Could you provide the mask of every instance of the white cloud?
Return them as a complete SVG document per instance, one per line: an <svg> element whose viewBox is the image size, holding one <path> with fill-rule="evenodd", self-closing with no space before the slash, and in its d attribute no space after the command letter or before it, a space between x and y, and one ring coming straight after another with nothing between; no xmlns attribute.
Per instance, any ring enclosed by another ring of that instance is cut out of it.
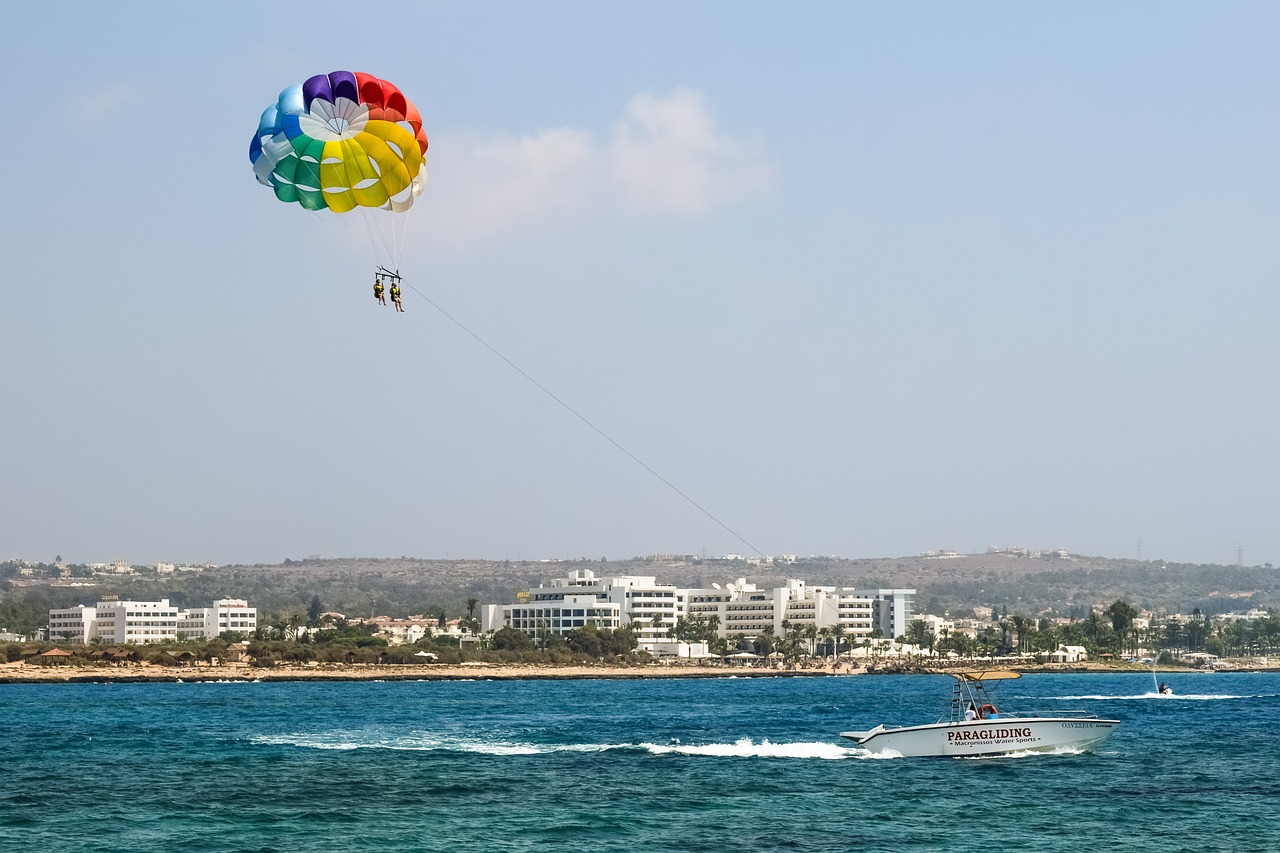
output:
<svg viewBox="0 0 1280 853"><path fill-rule="evenodd" d="M433 137L428 159L431 180L426 191L435 224L452 244L473 244L498 234L570 226L607 215L688 218L704 217L725 206L772 192L775 174L758 145L729 137L718 129L700 93L682 88L666 96L638 95L630 100L606 141L581 128L555 128L524 136L499 135L489 136L441 133Z"/></svg>
<svg viewBox="0 0 1280 853"><path fill-rule="evenodd" d="M100 124L110 120L135 99L135 90L126 84L118 83L91 89L71 101L67 106L67 117L79 124Z"/></svg>
<svg viewBox="0 0 1280 853"><path fill-rule="evenodd" d="M660 214L704 215L715 208L773 190L773 173L756 146L734 140L718 132L699 92L681 88L665 99L647 95L637 95L627 105L622 119L616 124L609 150L611 173L632 206L646 213Z"/></svg>
<svg viewBox="0 0 1280 853"><path fill-rule="evenodd" d="M594 140L586 132L565 128L522 137L447 137L433 145L428 165L432 175L425 192L445 196L432 199L431 207L456 231L474 238L515 228L524 223L582 207L590 193L588 177L598 156Z"/></svg>

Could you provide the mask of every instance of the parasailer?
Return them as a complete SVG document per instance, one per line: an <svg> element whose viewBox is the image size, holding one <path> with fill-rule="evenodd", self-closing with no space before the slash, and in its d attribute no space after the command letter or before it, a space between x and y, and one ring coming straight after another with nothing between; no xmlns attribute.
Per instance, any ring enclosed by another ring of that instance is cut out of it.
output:
<svg viewBox="0 0 1280 853"><path fill-rule="evenodd" d="M419 111L394 84L362 72L334 71L286 88L263 113L248 151L257 181L272 189L279 200L310 210L343 214L355 211L370 215L407 214L426 182L425 155L428 145ZM376 234L370 223L370 239L376 253L392 255L385 262L397 267L398 243ZM380 266L374 290L380 304L387 304L377 289L384 280L392 282L394 302L400 278Z"/></svg>
<svg viewBox="0 0 1280 853"><path fill-rule="evenodd" d="M384 285L380 276L375 276L373 287L375 298L379 303L385 306L387 304L384 289Z"/></svg>

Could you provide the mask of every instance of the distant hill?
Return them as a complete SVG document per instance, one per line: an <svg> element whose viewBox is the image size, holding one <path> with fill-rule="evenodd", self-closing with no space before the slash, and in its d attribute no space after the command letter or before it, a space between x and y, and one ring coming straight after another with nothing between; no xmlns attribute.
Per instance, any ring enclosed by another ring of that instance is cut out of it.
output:
<svg viewBox="0 0 1280 853"><path fill-rule="evenodd" d="M598 576L636 574L684 587L707 587L743 578L765 588L780 585L792 577L817 585L916 588L917 611L965 616L978 604L1013 614L1036 615L1049 610L1062 616L1082 617L1094 604L1123 599L1140 609L1185 613L1197 608L1208 615L1280 606L1280 571L1268 565L1249 567L1180 564L1095 557L993 553L944 557L804 558L789 564L762 564L749 561L665 556L623 560L511 561L424 559L290 559L281 564L229 565L189 574L97 576L93 587L23 587L4 591L3 596L60 607L93 602L102 592L138 597L168 597L180 606L205 606L212 599L229 596L246 597L265 615L305 610L316 595L326 609L353 615L465 614L468 598L481 604L513 601L516 593L576 570L591 570Z"/></svg>

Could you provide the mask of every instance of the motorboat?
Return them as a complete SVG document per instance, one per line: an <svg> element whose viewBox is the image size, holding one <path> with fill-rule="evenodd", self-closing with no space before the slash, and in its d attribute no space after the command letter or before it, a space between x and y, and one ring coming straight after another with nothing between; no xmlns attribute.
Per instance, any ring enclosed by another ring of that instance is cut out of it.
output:
<svg viewBox="0 0 1280 853"><path fill-rule="evenodd" d="M953 686L948 715L932 724L896 727L878 725L870 730L842 732L841 736L876 754L905 756L987 757L1029 752L1057 752L1076 753L1092 751L1108 738L1120 723L1083 712L1058 712L1051 716L1012 714L1001 712L994 704L984 682L1017 679L1021 673L1005 670L952 672Z"/></svg>

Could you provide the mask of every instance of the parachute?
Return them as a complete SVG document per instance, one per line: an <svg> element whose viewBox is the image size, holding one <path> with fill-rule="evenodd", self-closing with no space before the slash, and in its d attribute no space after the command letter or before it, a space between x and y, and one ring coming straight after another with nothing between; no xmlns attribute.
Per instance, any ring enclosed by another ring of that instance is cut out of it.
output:
<svg viewBox="0 0 1280 853"><path fill-rule="evenodd" d="M407 212L421 193L426 181L425 155L428 145L419 111L394 84L362 72L334 71L286 88L262 114L249 148L249 157L257 182L270 187L281 202L294 203L307 210L341 213L378 209L395 213ZM379 258L379 263L396 263Z"/></svg>

